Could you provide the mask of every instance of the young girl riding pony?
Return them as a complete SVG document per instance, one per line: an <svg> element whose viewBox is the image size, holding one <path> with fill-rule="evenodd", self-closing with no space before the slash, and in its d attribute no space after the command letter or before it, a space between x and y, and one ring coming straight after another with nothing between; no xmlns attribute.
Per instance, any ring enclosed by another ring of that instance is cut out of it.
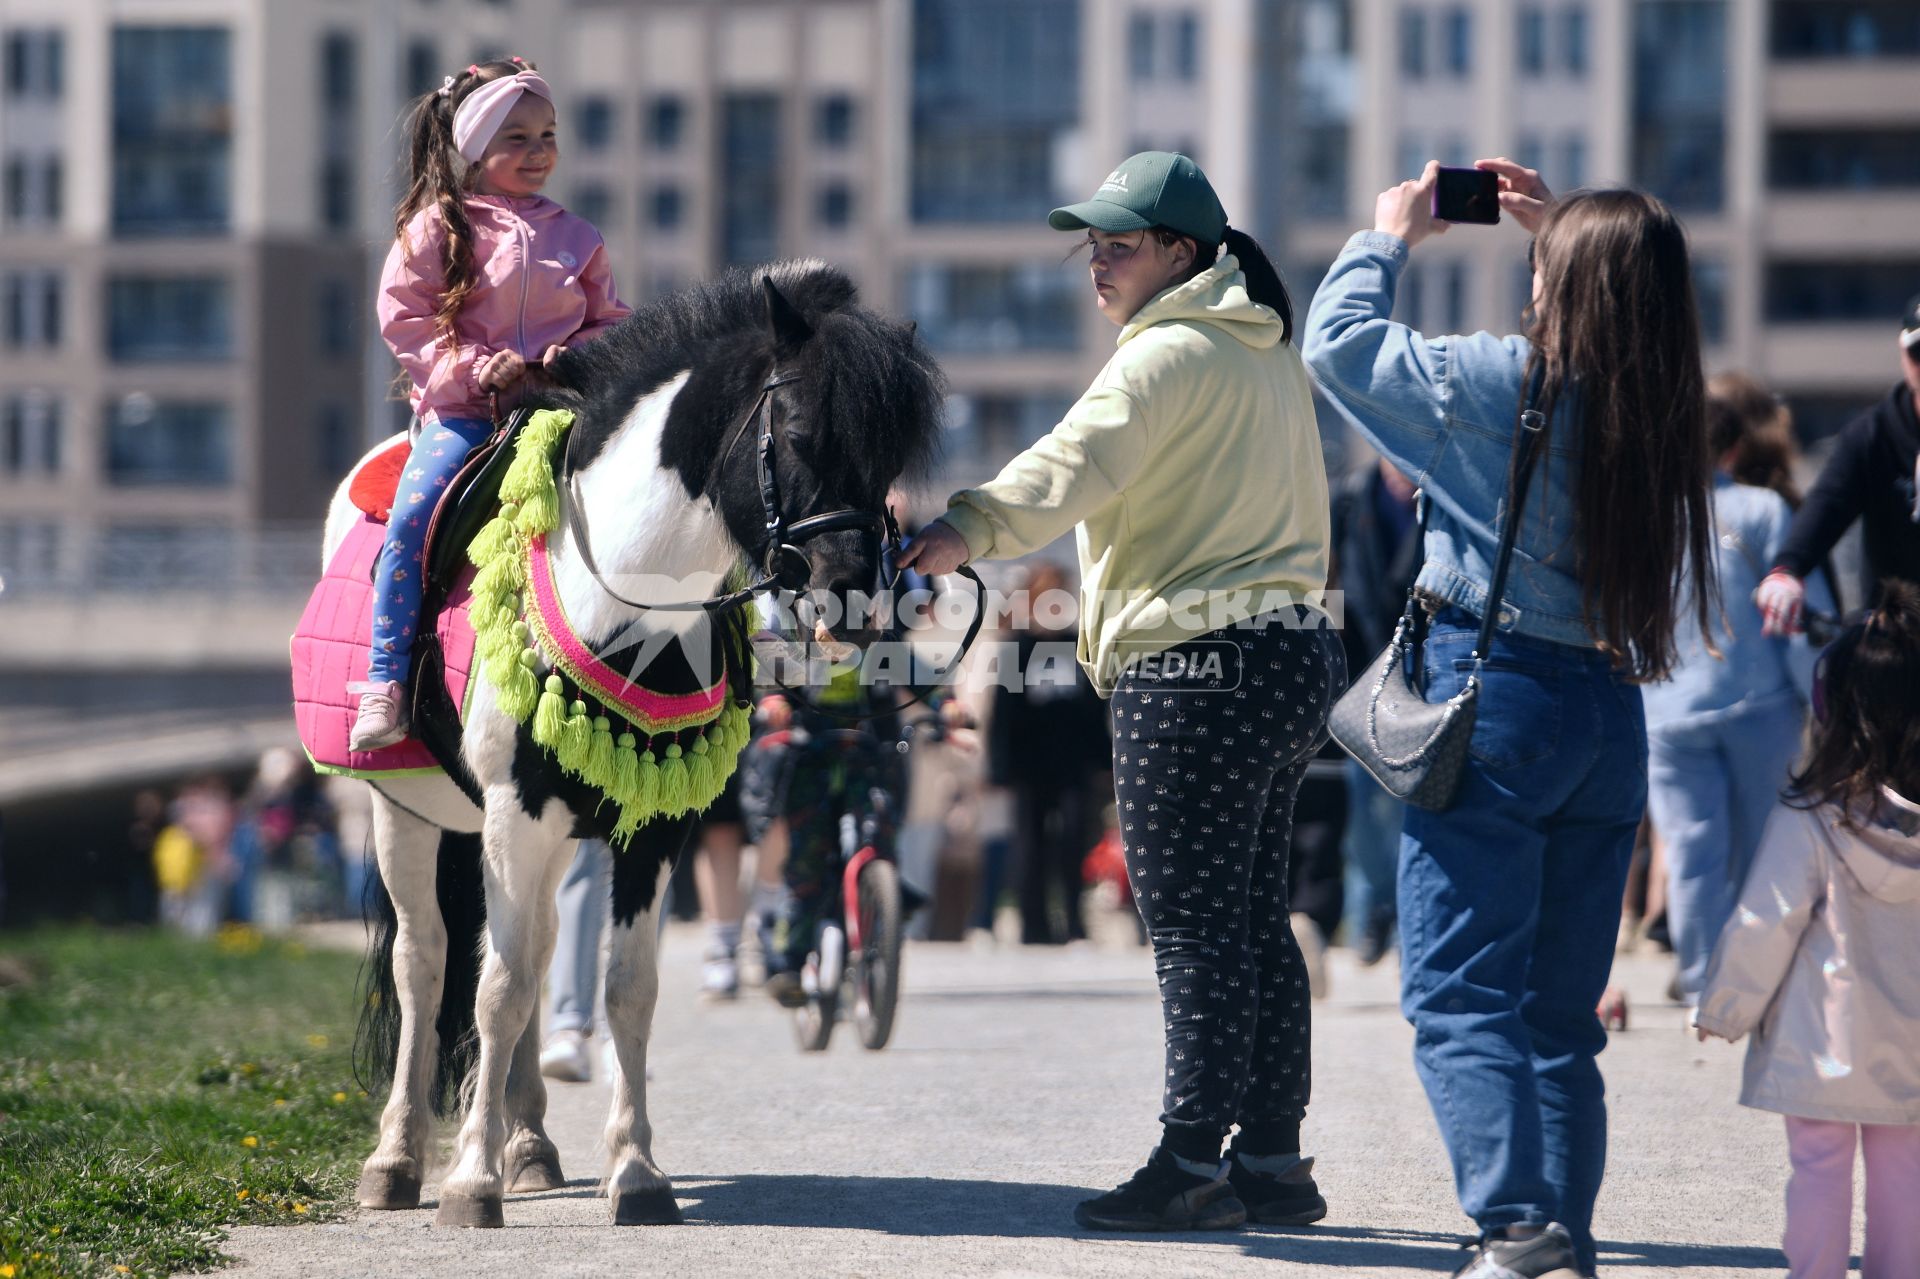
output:
<svg viewBox="0 0 1920 1279"><path fill-rule="evenodd" d="M405 696L420 606L423 547L433 507L472 449L490 434L496 399L503 409L518 396L533 364L547 365L570 344L594 338L629 314L616 295L605 247L595 227L540 194L559 157L551 88L528 62L515 58L471 66L416 102L408 122L410 184L396 212L396 240L384 267L377 307L381 332L409 379L418 432L393 502L388 535L376 565L371 657L366 683L349 686L361 695L350 744L358 752L398 742L406 733Z"/></svg>

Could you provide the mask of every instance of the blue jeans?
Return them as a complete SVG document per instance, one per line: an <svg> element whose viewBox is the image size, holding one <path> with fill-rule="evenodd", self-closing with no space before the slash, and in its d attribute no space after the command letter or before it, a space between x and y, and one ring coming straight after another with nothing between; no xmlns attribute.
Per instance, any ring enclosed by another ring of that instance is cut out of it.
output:
<svg viewBox="0 0 1920 1279"><path fill-rule="evenodd" d="M551 1003L550 1033L568 1030L590 1035L594 1023L604 937L610 917L613 865L611 848L602 840L582 839L557 892L558 931L549 973L549 991Z"/></svg>
<svg viewBox="0 0 1920 1279"><path fill-rule="evenodd" d="M1403 959L1403 1012L1416 1029L1415 1061L1450 1156L1461 1206L1485 1231L1520 1223L1561 1222L1571 1231L1583 1271L1595 1267L1591 1219L1605 1164L1606 1120L1602 1079L1595 1060L1607 1037L1594 1011L1610 971L1629 860L1646 797L1647 738L1639 688L1617 679L1598 652L1519 636L1497 636L1485 672L1469 758L1455 802L1444 814L1408 808L1402 843L1398 893ZM1458 693L1466 683L1478 622L1462 610L1446 609L1435 619L1426 653L1427 701L1437 702Z"/></svg>
<svg viewBox="0 0 1920 1279"><path fill-rule="evenodd" d="M473 448L485 440L493 428L489 421L443 418L436 423L424 423L404 468L389 518L388 532L376 564L369 682L406 682L411 671L411 650L420 613L424 546L432 511Z"/></svg>
<svg viewBox="0 0 1920 1279"><path fill-rule="evenodd" d="M1665 849L1669 876L1668 923L1680 968L1680 988L1689 1003L1697 1000L1717 937L1731 914L1765 826L1799 752L1804 713L1797 696L1788 691L1738 714L1705 722L1679 722L1655 728L1650 735L1649 810Z"/></svg>
<svg viewBox="0 0 1920 1279"><path fill-rule="evenodd" d="M1342 849L1345 862L1345 918L1349 945L1356 944L1375 912L1383 909L1390 917L1395 910L1396 874L1405 806L1381 785L1356 760L1345 760L1346 820Z"/></svg>

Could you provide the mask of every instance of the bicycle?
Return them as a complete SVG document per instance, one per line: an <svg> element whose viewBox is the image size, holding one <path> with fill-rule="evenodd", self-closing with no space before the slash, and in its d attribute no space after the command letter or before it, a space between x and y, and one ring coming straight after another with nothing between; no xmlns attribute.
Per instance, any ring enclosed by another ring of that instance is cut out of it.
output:
<svg viewBox="0 0 1920 1279"><path fill-rule="evenodd" d="M804 1001L793 1010L796 1039L802 1051L824 1052L846 1005L865 1049L879 1051L890 1041L898 1009L906 889L902 887L895 856L900 800L886 785L870 781L862 795L849 790L850 776L866 779L882 777L906 755L916 732L936 741L947 735L939 718L907 723L897 735L885 738L859 727L808 731L800 726L767 735L766 744L791 746L802 760L816 753L833 752L834 791L842 796L837 859L824 870L823 882L838 888L828 892L800 978Z"/></svg>

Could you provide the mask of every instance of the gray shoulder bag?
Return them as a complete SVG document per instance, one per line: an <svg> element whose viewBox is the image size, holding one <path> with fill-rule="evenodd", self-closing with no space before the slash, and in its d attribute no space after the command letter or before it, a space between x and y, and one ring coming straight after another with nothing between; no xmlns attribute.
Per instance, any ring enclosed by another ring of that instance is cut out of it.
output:
<svg viewBox="0 0 1920 1279"><path fill-rule="evenodd" d="M1509 473L1509 491L1514 496L1503 518L1495 564L1479 636L1473 654L1474 668L1461 692L1443 703L1429 704L1423 696L1423 648L1428 626L1426 613L1411 590L1390 644L1336 703L1328 720L1332 737L1389 792L1406 803L1433 811L1446 811L1456 795L1476 717L1482 670L1491 644L1545 418L1537 409L1541 380L1535 378L1526 409L1520 415ZM1428 498L1419 495L1423 539Z"/></svg>

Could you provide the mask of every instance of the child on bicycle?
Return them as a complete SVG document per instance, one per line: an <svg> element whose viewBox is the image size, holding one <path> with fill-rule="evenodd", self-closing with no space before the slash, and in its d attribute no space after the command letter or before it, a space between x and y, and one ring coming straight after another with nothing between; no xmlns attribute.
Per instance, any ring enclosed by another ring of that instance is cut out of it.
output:
<svg viewBox="0 0 1920 1279"><path fill-rule="evenodd" d="M1879 608L1843 632L1819 662L1814 697L1816 724L1806 762L1770 820L1735 911L1714 951L1694 1021L1700 1038L1753 1036L1746 1059L1742 1104L1784 1114L1791 1162L1784 1245L1792 1279L1843 1279L1849 1268L1855 1147L1862 1147L1866 1168L1864 1279L1909 1279L1920 1270L1920 1024L1920 587L1889 579Z"/></svg>
<svg viewBox="0 0 1920 1279"><path fill-rule="evenodd" d="M396 211L396 237L383 271L377 308L381 332L411 383L409 398L420 425L389 516L389 531L376 565L371 654L366 682L349 686L361 696L349 744L354 751L376 750L405 736L405 695L419 614L424 541L433 507L472 449L491 433L494 398L509 404L529 377L529 363L550 364L568 345L596 337L629 313L617 296L601 235L588 223L540 194L559 156L551 88L529 62L516 58L472 65L414 103L407 126L410 183Z"/></svg>

